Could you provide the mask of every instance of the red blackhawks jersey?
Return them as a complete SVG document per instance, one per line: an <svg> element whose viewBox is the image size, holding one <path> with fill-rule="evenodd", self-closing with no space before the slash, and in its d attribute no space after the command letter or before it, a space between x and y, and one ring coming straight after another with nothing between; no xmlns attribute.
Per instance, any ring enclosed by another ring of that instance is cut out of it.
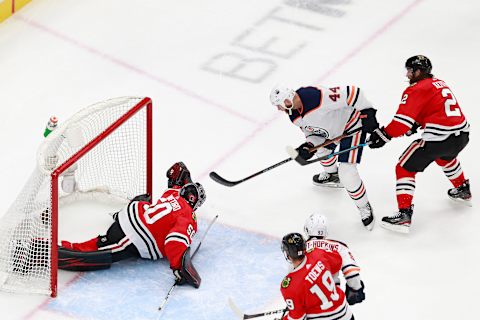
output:
<svg viewBox="0 0 480 320"><path fill-rule="evenodd" d="M307 319L338 320L351 320L352 314L347 304L344 292L334 283L333 274L338 273L341 267L341 258L338 252L327 252L319 249L315 249L305 255L306 256L299 266L293 269L283 280L281 286L281 292L287 305L288 311L282 320Z"/></svg>
<svg viewBox="0 0 480 320"><path fill-rule="evenodd" d="M397 137L404 134L417 122L424 131L421 137L426 141L442 141L452 134L458 134L463 131L469 131L469 125L464 116L456 98L453 94L451 90L444 81L434 78L427 78L413 84L408 87L404 92L397 112L392 121L385 129L386 133L392 137Z"/></svg>
<svg viewBox="0 0 480 320"><path fill-rule="evenodd" d="M181 266L181 262L183 254L190 245L193 237L197 231L197 225L196 216L191 207L179 194L180 189L168 189L155 204L139 201L133 201L127 207L120 211L118 216L120 225L125 234L132 242L138 250L142 258L155 260L165 257L169 260L171 269L179 269Z"/></svg>

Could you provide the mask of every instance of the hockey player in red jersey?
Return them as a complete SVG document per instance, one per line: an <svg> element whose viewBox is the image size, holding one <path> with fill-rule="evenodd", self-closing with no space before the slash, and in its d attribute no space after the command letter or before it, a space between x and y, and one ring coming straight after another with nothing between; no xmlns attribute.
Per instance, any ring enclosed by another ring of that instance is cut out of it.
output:
<svg viewBox="0 0 480 320"><path fill-rule="evenodd" d="M178 284L188 283L198 288L201 280L190 259L190 246L197 229L197 224L195 211L204 203L206 197L205 192L201 184L197 182L192 182L189 171L183 163L179 162L174 164L167 172L168 182L168 188L156 203L152 204L150 195L140 195L131 200L127 206L114 215L114 221L106 233L82 243L71 243L64 240L59 248L59 268L64 270L83 271L105 269L110 267L111 263L130 258L140 258L155 260L165 257L168 261Z"/></svg>
<svg viewBox="0 0 480 320"><path fill-rule="evenodd" d="M447 178L451 181L453 188L448 190L448 196L452 199L470 205L471 195L469 181L465 177L457 157L467 144L469 140L469 125L455 96L445 82L434 77L431 72L432 68L431 62L426 56L418 55L408 59L405 65L410 85L404 92L396 114L391 122L385 127L377 129L369 138L371 148L381 148L394 137L412 134L418 127L423 129L422 138L414 141L402 154L396 167L398 213L392 216L382 218L381 225L388 229L408 234L413 212L413 197L415 189L415 177L417 172L423 172L432 162L436 162L442 169Z"/></svg>
<svg viewBox="0 0 480 320"><path fill-rule="evenodd" d="M327 218L319 213L315 213L310 215L305 222L304 230L307 237L306 246L306 251L308 252L316 248L327 252L338 253L340 257L341 261L340 271L332 275L336 284L340 285L339 273L342 273L346 281L346 288L345 293L347 301L351 305L362 302L365 298L364 289L364 284L361 279L359 267L347 245L339 241L327 239L328 233Z"/></svg>
<svg viewBox="0 0 480 320"><path fill-rule="evenodd" d="M317 319L328 320L353 320L354 317L348 305L344 292L335 283L332 275L339 272L341 265L341 259L338 252L329 252L315 248L306 253L305 242L302 236L298 233L291 233L284 236L282 240L282 250L287 260L292 264L292 268L290 272L283 280L281 284L281 291L287 306L288 311L281 320Z"/></svg>
<svg viewBox="0 0 480 320"><path fill-rule="evenodd" d="M330 88L309 86L300 88L295 91L287 87L277 86L272 89L270 96L271 103L279 110L287 113L291 122L301 129L306 141L296 149L300 157L307 160L314 156L321 157L331 154L337 146L335 142L319 149L314 153L308 150L314 146L322 144L328 139L336 139L347 133L347 136L338 142L340 152L365 142L367 134L378 128L378 123L375 117L376 111L364 95L362 90L355 86L334 87ZM344 187L358 209L364 227L370 231L374 226L374 217L373 210L369 202L365 186L358 172L357 166L361 161L363 149L358 148L321 161L324 171L313 176L313 183L318 186L331 187Z"/></svg>

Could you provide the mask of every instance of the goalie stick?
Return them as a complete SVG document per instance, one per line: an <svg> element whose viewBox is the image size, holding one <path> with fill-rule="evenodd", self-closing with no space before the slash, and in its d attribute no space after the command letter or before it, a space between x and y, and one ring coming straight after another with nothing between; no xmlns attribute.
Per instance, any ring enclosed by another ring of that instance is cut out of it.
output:
<svg viewBox="0 0 480 320"><path fill-rule="evenodd" d="M210 178L216 182L225 186L231 187L246 181L273 169L286 163L292 160L296 160L295 157L290 157L279 162L269 167L255 173L245 178L235 181L231 181L226 179L222 177L217 173L213 171L209 173ZM309 149L310 153L330 144L338 141L355 133L362 129L358 129L351 132L342 135L334 139L328 140L321 144L313 147Z"/></svg>
<svg viewBox="0 0 480 320"><path fill-rule="evenodd" d="M262 313L252 314L246 314L241 311L231 298L228 298L228 303L233 312L237 315L239 319L250 319L260 317L282 313L284 314L285 313L287 309L280 309L271 311L267 311Z"/></svg>
<svg viewBox="0 0 480 320"><path fill-rule="evenodd" d="M210 229L217 219L218 217L218 213L209 224L198 245L195 249L191 256L192 260L193 258L200 248L200 247L204 240ZM161 305L159 306L158 311L162 311L172 293L174 289L177 285L177 282L175 282L171 287L167 293Z"/></svg>

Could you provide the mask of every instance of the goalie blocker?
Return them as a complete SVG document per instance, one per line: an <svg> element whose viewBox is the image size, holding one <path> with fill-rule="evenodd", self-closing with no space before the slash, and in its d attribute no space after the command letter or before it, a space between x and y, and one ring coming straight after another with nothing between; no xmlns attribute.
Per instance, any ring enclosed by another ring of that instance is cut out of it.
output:
<svg viewBox="0 0 480 320"><path fill-rule="evenodd" d="M190 251L190 246L184 253L182 259L182 264L181 269L172 270L176 278L176 282L179 286L186 283L198 289L201 283L201 278L193 265L191 258Z"/></svg>

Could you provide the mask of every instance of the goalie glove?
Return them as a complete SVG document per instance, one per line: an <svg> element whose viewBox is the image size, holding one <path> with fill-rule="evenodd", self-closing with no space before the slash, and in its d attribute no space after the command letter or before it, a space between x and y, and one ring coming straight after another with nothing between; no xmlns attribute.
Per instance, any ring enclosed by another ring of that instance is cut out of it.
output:
<svg viewBox="0 0 480 320"><path fill-rule="evenodd" d="M181 270L179 269L175 269L177 270L173 270L173 273L175 277L175 282L177 285L181 285L185 283L186 282L182 275Z"/></svg>
<svg viewBox="0 0 480 320"><path fill-rule="evenodd" d="M361 303L365 298L364 288L364 284L362 280L361 282L361 286L358 290L353 289L347 285L346 288L345 293L347 301L349 305L353 305L357 303Z"/></svg>
<svg viewBox="0 0 480 320"><path fill-rule="evenodd" d="M192 182L191 175L190 177L190 172L186 166L183 162L178 162L174 164L167 170L167 171L166 175L168 179L168 188L180 187L184 186L184 185Z"/></svg>
<svg viewBox="0 0 480 320"><path fill-rule="evenodd" d="M385 131L383 126L382 128L378 128L376 129L371 133L367 143L368 143L370 148L374 149L383 147L385 144L391 140L391 138Z"/></svg>
<svg viewBox="0 0 480 320"><path fill-rule="evenodd" d="M177 285L182 285L186 283L198 289L201 283L201 278L192 263L190 253L190 246L184 253L182 259L182 264L181 269L173 269L173 273L175 277L175 281Z"/></svg>

